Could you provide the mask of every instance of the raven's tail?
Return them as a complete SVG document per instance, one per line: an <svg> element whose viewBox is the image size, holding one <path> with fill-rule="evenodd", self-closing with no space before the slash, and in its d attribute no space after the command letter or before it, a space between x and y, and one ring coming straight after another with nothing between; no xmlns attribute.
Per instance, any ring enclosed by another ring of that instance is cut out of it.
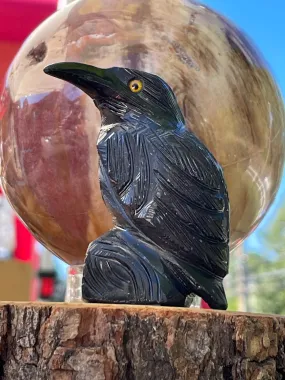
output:
<svg viewBox="0 0 285 380"><path fill-rule="evenodd" d="M184 280L185 285L188 290L202 298L207 302L209 306L213 309L226 310L228 305L227 300L224 289L223 283L223 279L219 277L215 276L207 271L203 268L199 268L195 266L185 262L179 259L176 254L176 261L175 265L168 263L168 265L172 265L172 274L179 268L179 278Z"/></svg>
<svg viewBox="0 0 285 380"><path fill-rule="evenodd" d="M83 275L82 295L85 300L89 302L96 303L153 304L175 306L184 306L188 292L175 277L169 267L165 263L155 246L149 243L135 233L118 228L115 228L90 244L87 253Z"/></svg>

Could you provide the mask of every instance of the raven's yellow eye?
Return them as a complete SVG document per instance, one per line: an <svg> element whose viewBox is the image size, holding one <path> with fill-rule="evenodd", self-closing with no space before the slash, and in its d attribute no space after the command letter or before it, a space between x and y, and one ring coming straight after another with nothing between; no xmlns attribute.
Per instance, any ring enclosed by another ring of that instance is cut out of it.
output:
<svg viewBox="0 0 285 380"><path fill-rule="evenodd" d="M140 80L136 79L129 81L129 89L134 93L138 93L142 91L143 87L143 82Z"/></svg>

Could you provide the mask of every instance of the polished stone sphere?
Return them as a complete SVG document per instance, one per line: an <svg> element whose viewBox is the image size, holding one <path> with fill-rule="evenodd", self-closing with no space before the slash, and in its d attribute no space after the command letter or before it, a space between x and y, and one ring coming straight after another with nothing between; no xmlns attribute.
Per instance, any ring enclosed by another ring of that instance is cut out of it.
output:
<svg viewBox="0 0 285 380"><path fill-rule="evenodd" d="M186 119L188 128L194 131L213 153L224 169L231 205L231 249L243 240L260 222L273 200L279 185L284 159L284 111L279 92L266 64L251 42L233 25L220 15L197 3L183 0L82 0L73 3L55 14L41 25L26 41L9 69L1 103L1 177L4 190L10 202L36 238L57 255L70 264L82 263L89 243L113 226L112 216L103 203L99 186L96 142L101 123L100 116L90 98L71 85L43 74L43 68L49 64L61 61L78 61L105 68L115 66L129 67L158 74L173 88Z"/></svg>

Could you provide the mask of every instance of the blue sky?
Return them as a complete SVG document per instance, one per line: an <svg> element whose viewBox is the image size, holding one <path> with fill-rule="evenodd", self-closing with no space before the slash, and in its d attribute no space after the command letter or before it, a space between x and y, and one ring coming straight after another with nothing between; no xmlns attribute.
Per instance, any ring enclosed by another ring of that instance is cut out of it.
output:
<svg viewBox="0 0 285 380"><path fill-rule="evenodd" d="M285 16L285 0L279 0L271 1L259 0L203 0L202 3L221 13L230 19L252 39L267 61L278 84L284 99L285 99L285 26L284 22ZM260 233L271 221L278 208L285 200L285 176L283 176L281 185L275 201L264 220L254 234L249 237L245 244L245 249L249 250L253 248L261 253L264 249L262 240L260 238Z"/></svg>

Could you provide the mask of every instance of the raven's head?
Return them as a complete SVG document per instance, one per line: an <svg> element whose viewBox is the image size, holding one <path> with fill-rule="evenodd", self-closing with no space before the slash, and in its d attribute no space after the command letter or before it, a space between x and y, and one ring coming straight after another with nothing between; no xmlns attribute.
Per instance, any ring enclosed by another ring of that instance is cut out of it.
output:
<svg viewBox="0 0 285 380"><path fill-rule="evenodd" d="M80 63L66 63L55 63L44 69L45 73L71 83L79 88L91 97L100 111L103 118L105 117L109 123L115 123L124 120L138 120L142 117L152 120L156 124L166 128L176 128L177 125L184 124L184 119L177 103L175 95L167 83L158 76L145 72L123 68L115 67L107 69L103 69Z"/></svg>

